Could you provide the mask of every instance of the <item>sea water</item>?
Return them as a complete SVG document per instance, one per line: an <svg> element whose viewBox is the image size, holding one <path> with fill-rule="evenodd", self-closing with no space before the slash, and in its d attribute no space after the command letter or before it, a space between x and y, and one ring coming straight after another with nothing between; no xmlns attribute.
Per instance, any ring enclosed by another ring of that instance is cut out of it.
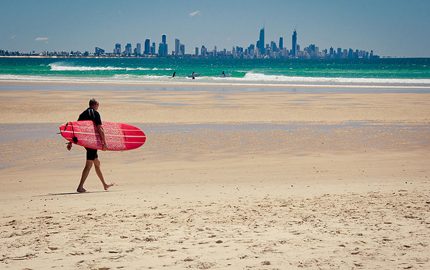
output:
<svg viewBox="0 0 430 270"><path fill-rule="evenodd" d="M356 59L352 60L338 60L270 59L219 59L173 58L0 58L0 80L7 80L78 81L94 81L105 80L134 82L147 81L170 81L186 82L191 81L193 72L196 81L214 83L268 83L279 84L292 83L315 84L381 84L430 86L430 58L375 59L369 60ZM175 71L175 78L171 77Z"/></svg>

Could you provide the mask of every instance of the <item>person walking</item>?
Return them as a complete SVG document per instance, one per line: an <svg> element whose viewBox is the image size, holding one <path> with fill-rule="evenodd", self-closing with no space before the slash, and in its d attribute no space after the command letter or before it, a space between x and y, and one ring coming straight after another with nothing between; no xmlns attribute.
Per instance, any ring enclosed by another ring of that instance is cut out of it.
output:
<svg viewBox="0 0 430 270"><path fill-rule="evenodd" d="M101 170L101 164L98 158L97 149L84 148L87 150L86 155L86 163L82 172L81 179L77 188L77 192L82 193L87 191L84 188L84 184L88 176L91 169L94 165L96 172L106 191L115 184L107 184L104 179L103 174ZM98 113L99 103L96 99L92 98L89 102L89 107L79 115L78 121L82 121L89 120L93 121L96 127L96 131L99 133L102 143L102 149L104 152L107 148L105 137L100 114ZM72 147L72 142L67 143L67 149L70 151Z"/></svg>

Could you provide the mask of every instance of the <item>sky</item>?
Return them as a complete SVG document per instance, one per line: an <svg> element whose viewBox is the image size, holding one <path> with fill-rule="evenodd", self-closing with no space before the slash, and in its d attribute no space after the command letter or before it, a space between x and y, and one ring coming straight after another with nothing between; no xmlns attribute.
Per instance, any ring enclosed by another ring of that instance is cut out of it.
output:
<svg viewBox="0 0 430 270"><path fill-rule="evenodd" d="M298 35L298 43L302 48L314 43L321 49L333 47L374 50L376 54L389 57L430 57L430 0L424 0L245 0L128 0L103 1L89 0L2 0L0 6L0 49L25 52L36 51L93 51L96 45L112 53L115 43L121 43L124 49L125 43L132 43L134 49L136 43L143 43L148 38L157 44L161 41L161 35L166 33L170 51L174 50L174 39L178 38L185 45L187 54L194 52L194 48L204 45L210 50L214 48L231 50L233 46L246 47L257 42L260 28L265 26L266 44L284 37L284 46L291 48L291 34L296 28Z"/></svg>

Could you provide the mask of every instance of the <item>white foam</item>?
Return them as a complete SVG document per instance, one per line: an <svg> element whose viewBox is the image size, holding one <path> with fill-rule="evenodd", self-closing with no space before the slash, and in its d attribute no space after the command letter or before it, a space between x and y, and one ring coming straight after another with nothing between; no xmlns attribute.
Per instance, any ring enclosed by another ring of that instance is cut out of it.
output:
<svg viewBox="0 0 430 270"><path fill-rule="evenodd" d="M155 70L153 71L162 70L173 70L170 68L158 68L136 67L119 67L109 66L105 67L99 66L80 66L66 65L60 62L56 62L58 63L53 63L49 64L51 71L116 71L114 70L121 71L136 71Z"/></svg>
<svg viewBox="0 0 430 270"><path fill-rule="evenodd" d="M51 71L95 71L102 70L100 71L119 70L126 70L125 68L113 67L109 66L105 67L101 67L81 66L71 66L63 65L56 63L52 63L50 64L49 64Z"/></svg>
<svg viewBox="0 0 430 270"><path fill-rule="evenodd" d="M389 78L352 78L336 77L332 78L326 77L302 77L296 76L274 75L268 75L259 73L247 72L243 78L220 78L214 77L213 80L228 80L239 81L262 82L276 82L299 83L357 83L380 84L430 84L430 79L411 79Z"/></svg>
<svg viewBox="0 0 430 270"><path fill-rule="evenodd" d="M0 81L20 81L61 82L100 82L104 83L108 82L117 83L141 83L148 82L171 83L175 83L179 84L192 81L196 81L196 83L206 83L216 85L237 85L268 86L293 86L326 87L379 88L383 87L398 88L430 88L430 79L382 79L336 78L300 77L274 76L261 74L261 75L253 73L253 75L248 74L243 78L234 78L208 77L204 76L198 77L194 80L184 77L179 77L173 78L167 75L144 75L122 74L117 74L111 77L83 77L49 76L25 75L0 74Z"/></svg>
<svg viewBox="0 0 430 270"><path fill-rule="evenodd" d="M134 80L138 81L151 80L163 80L171 77L172 76L160 75L139 75L121 74L117 74L112 77L113 79L124 80L129 80L133 81Z"/></svg>
<svg viewBox="0 0 430 270"><path fill-rule="evenodd" d="M126 67L128 68L118 69L121 70L131 71L140 70L152 70L149 68L144 68L140 67L136 68L130 68Z"/></svg>
<svg viewBox="0 0 430 270"><path fill-rule="evenodd" d="M51 77L38 76L24 75L17 75L5 74L1 74L0 76L0 80L9 80L28 81L62 81L66 79L67 78Z"/></svg>
<svg viewBox="0 0 430 270"><path fill-rule="evenodd" d="M158 68L155 67L151 69L155 71L158 70L174 70L171 68Z"/></svg>

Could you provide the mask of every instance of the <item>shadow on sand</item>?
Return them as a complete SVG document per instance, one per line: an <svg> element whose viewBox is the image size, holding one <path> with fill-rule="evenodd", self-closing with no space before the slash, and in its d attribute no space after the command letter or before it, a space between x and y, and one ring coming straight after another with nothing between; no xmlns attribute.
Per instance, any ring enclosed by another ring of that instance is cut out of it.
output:
<svg viewBox="0 0 430 270"><path fill-rule="evenodd" d="M75 192L71 192L55 193L51 193L39 195L33 196L34 197L41 197L58 196L76 195L88 194L101 193L108 193L117 192L118 190L116 191L88 191L81 193Z"/></svg>

